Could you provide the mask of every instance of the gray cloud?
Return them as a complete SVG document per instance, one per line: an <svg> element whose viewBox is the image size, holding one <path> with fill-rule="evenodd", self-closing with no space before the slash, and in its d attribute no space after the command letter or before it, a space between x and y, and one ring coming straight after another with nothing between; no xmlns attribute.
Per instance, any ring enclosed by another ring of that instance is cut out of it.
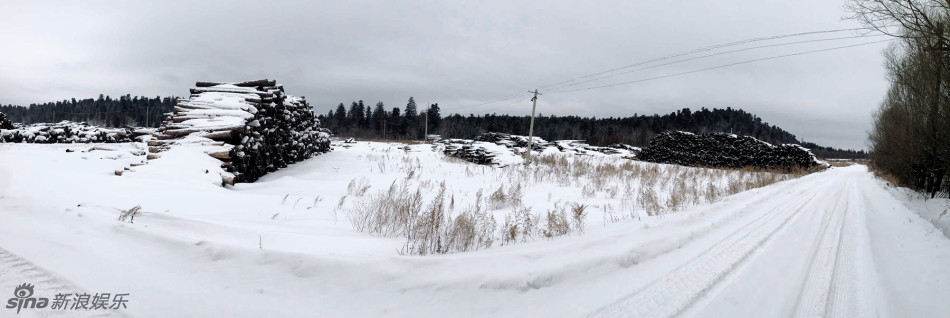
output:
<svg viewBox="0 0 950 318"><path fill-rule="evenodd" d="M763 36L859 26L854 21L842 20L844 2L823 0L779 1L742 0L709 2L673 1L602 1L588 4L576 1L517 2L513 1L303 1L297 2L189 1L48 3L40 1L0 3L0 11L9 13L0 22L5 47L0 54L0 103L24 104L103 94L184 95L194 80L238 81L269 77L283 82L290 93L306 96L320 113L352 100L383 101L389 107L403 107L410 95L421 103L438 102L445 112L528 114L530 102L504 102L475 106L502 96L661 56L715 44ZM872 113L886 90L880 52L886 44L868 46L762 62L616 87L569 93L545 93L538 108L544 114L599 116L668 113L684 107L741 107L809 141L838 147L863 148ZM758 58L870 41L874 39L856 39L761 49L666 66L592 83L607 84L665 75Z"/></svg>

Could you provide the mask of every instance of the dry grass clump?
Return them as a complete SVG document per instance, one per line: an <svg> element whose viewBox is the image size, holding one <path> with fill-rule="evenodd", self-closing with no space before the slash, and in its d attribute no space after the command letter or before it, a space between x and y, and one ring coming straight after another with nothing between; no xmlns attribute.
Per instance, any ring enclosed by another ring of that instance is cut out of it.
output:
<svg viewBox="0 0 950 318"><path fill-rule="evenodd" d="M420 190L413 191L408 182L398 184L394 181L387 190L380 191L373 195L361 198L346 212L352 226L358 231L367 232L383 236L390 237L409 234L411 226L421 213L422 205L422 195Z"/></svg>
<svg viewBox="0 0 950 318"><path fill-rule="evenodd" d="M542 236L549 238L568 234L571 230L571 225L566 212L563 207L555 206L554 210L548 210L546 214L546 222L545 227L541 231Z"/></svg>
<svg viewBox="0 0 950 318"><path fill-rule="evenodd" d="M368 179L364 177L360 177L359 180L355 179L355 178L350 181L347 186L347 191L348 195L359 196L363 196L366 192L371 186Z"/></svg>
<svg viewBox="0 0 950 318"><path fill-rule="evenodd" d="M531 213L531 208L525 207L514 207L511 213L507 214L501 230L502 240L503 245L520 242L525 242L537 232L538 217Z"/></svg>
<svg viewBox="0 0 950 318"><path fill-rule="evenodd" d="M492 246L495 239L495 232L497 225L495 219L482 208L482 192L478 191L476 203L456 216L452 215L454 196L447 200L446 185L444 181L439 183L438 191L428 204L424 204L422 192L404 179L401 183L393 182L388 189L360 198L347 211L347 216L353 228L359 231L387 237L405 237L407 241L400 253L416 255L437 254L473 250Z"/></svg>
<svg viewBox="0 0 950 318"><path fill-rule="evenodd" d="M575 231L581 233L584 231L585 222L587 215L587 206L584 204L572 203L570 207L571 209L571 214L572 226Z"/></svg>
<svg viewBox="0 0 950 318"><path fill-rule="evenodd" d="M873 164L868 164L868 169L877 177L883 180L889 184L893 186L897 186L901 184L900 179L894 175L886 172L880 169Z"/></svg>

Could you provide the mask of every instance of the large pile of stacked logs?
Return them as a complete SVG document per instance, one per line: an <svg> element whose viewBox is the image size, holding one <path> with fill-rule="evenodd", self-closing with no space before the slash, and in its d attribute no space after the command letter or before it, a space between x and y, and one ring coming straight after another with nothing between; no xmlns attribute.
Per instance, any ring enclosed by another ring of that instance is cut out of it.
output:
<svg viewBox="0 0 950 318"><path fill-rule="evenodd" d="M136 141L137 137L151 135L153 129L128 127L124 128L104 128L88 124L84 122L80 123L65 121L57 123L40 123L21 126L12 125L7 128L0 128L0 142L21 143L115 143Z"/></svg>
<svg viewBox="0 0 950 318"><path fill-rule="evenodd" d="M637 158L644 161L692 166L735 168L752 167L767 169L790 169L795 167L808 168L822 165L810 151L798 145L788 144L776 146L748 136L737 136L733 134L721 133L713 133L698 135L692 133L677 131L668 131L657 135L650 141L650 145L641 151Z"/></svg>
<svg viewBox="0 0 950 318"><path fill-rule="evenodd" d="M320 127L311 107L304 98L285 94L283 86L272 80L259 80L241 83L223 83L199 82L190 90L191 96L187 99L181 100L156 134L157 140L150 143L151 149L160 151L161 147L181 138L203 137L217 142L217 148L208 154L223 161L222 167L232 175L224 176L224 183L243 182L252 182L267 173L330 150L329 131Z"/></svg>

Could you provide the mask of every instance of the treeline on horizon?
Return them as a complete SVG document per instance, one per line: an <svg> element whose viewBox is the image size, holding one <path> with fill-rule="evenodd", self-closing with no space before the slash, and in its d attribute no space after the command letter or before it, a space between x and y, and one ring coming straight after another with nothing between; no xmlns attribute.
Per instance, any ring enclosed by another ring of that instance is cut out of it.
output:
<svg viewBox="0 0 950 318"><path fill-rule="evenodd" d="M819 146L813 143L799 141L794 135L743 110L728 107L724 109L702 109L695 111L685 108L669 114L641 115L602 118L573 116L536 116L535 135L548 140L584 140L593 145L604 146L615 143L623 143L642 147L647 145L654 135L667 130L681 130L695 133L726 132L750 136L774 144L790 143L800 144L822 158L862 159L868 156L864 151L845 150ZM408 140L422 140L428 116L428 134L436 134L446 138L459 138L470 139L483 132L501 132L527 136L530 117L492 114L466 116L455 114L443 117L437 103L420 109L411 96L404 107L387 108L381 101L372 106L354 100L348 107L342 103L317 119L337 136L373 139ZM0 105L0 112L5 113L10 121L22 123L57 122L64 120L83 122L106 127L143 126L158 127L177 102L178 97L134 97L126 94L117 98L101 95L95 99L73 99L27 106Z"/></svg>
<svg viewBox="0 0 950 318"><path fill-rule="evenodd" d="M46 122L53 123L65 120L76 122L86 122L93 125L108 127L121 127L130 126L143 127L147 126L156 127L164 120L165 114L172 111L177 101L178 97L134 97L127 94L115 99L111 97L100 94L98 98L78 99L74 98L67 100L37 104L32 104L28 107L9 105L0 105L0 112L6 114L9 120L19 123L41 123Z"/></svg>
<svg viewBox="0 0 950 318"><path fill-rule="evenodd" d="M622 143L642 147L646 146L654 135L669 130L678 130L696 133L725 132L751 136L773 144L801 144L821 158L866 159L869 155L862 150L845 150L819 146L813 143L800 141L792 134L776 126L767 124L759 117L739 109L728 107L724 109L712 109L702 108L695 112L687 108L663 115L635 115L630 117L609 117L605 118L570 116L537 116L535 120L535 135L548 140L584 140L593 145L604 146L616 143ZM431 105L420 112L414 100L411 96L404 108L396 107L389 109L381 102L370 108L362 100L351 102L348 108L342 103L326 114L318 116L322 123L338 136L374 139L409 140L421 140L426 128L425 120L428 114L428 133L439 135L444 138L455 138L470 139L483 132L501 132L520 135L528 135L530 117L494 114L465 116L458 114L441 117L438 104Z"/></svg>

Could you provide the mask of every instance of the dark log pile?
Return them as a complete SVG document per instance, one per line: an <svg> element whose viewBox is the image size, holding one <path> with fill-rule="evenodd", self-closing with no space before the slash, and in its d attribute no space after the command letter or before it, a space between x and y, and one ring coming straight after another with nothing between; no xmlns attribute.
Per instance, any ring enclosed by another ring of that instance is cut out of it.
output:
<svg viewBox="0 0 950 318"><path fill-rule="evenodd" d="M513 135L504 133L488 132L477 135L474 139L474 141L480 141L493 143L511 148L515 147L520 148L528 148L528 136ZM535 151L542 151L551 145L550 143L538 137L533 137L532 142L532 149Z"/></svg>
<svg viewBox="0 0 950 318"><path fill-rule="evenodd" d="M21 126L15 126L11 128L0 128L0 142L21 143L115 143L136 141L137 137L150 135L154 130L145 128L105 128L83 123L64 121L57 123L40 123Z"/></svg>
<svg viewBox="0 0 950 318"><path fill-rule="evenodd" d="M226 183L255 181L265 174L330 150L329 131L319 127L319 122L313 114L312 108L304 98L285 94L283 86L267 79L240 83L197 82L189 98L180 101L155 135L160 140L154 143L159 146L168 140L175 139L201 137L220 142L217 149L209 151L210 155L223 161L223 167L233 176L225 176Z"/></svg>
<svg viewBox="0 0 950 318"><path fill-rule="evenodd" d="M6 115L4 113L0 112L0 129L13 129L14 127L12 122L11 121L7 119Z"/></svg>
<svg viewBox="0 0 950 318"><path fill-rule="evenodd" d="M458 158L478 164L490 165L495 164L493 160L496 155L489 152L485 147L475 146L471 140L453 139L444 139L439 141L445 145L443 153L449 156Z"/></svg>
<svg viewBox="0 0 950 318"><path fill-rule="evenodd" d="M810 151L798 145L789 144L773 145L748 136L737 136L733 134L721 133L712 133L697 135L692 133L677 131L668 131L657 135L651 140L649 145L640 152L638 159L645 161L690 166L733 168L753 167L767 169L790 169L795 167L808 168L822 165Z"/></svg>

